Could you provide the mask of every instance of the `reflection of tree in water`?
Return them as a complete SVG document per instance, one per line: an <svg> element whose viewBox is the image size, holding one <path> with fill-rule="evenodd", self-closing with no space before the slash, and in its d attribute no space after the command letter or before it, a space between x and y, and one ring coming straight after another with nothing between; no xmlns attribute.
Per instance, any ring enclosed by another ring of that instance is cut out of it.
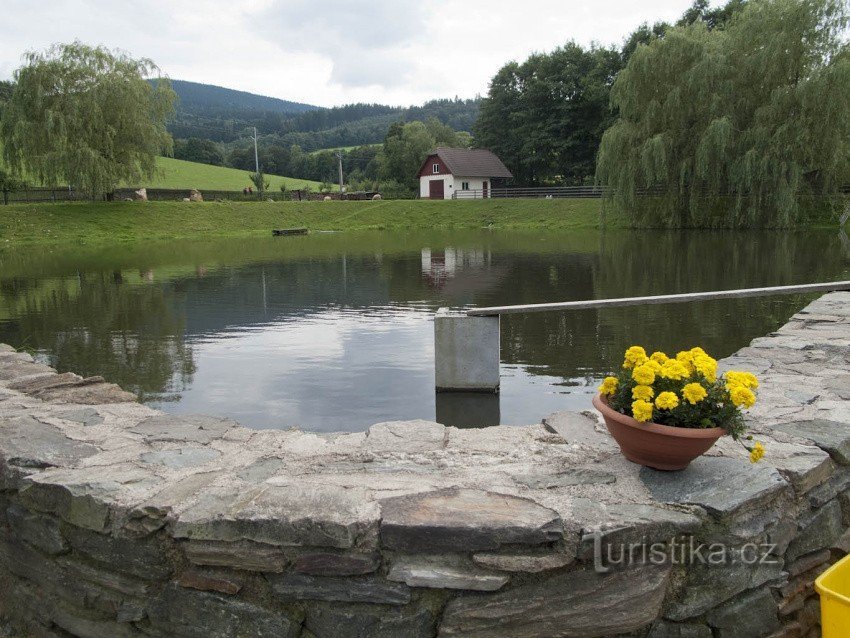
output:
<svg viewBox="0 0 850 638"><path fill-rule="evenodd" d="M698 233L616 234L603 237L598 254L583 263L575 262L566 274L570 281L563 287L553 283L541 301L625 297L830 281L842 271L841 242L834 236L822 235L814 237L799 233L766 233L762 235L702 232ZM502 357L505 362L533 364L539 373L575 378L598 376L600 371L619 365L623 350L634 343L669 351L700 345L718 356L727 356L756 337L772 332L812 299L810 295L786 296L506 316L502 320ZM518 278L506 282L518 295L516 303L530 303L520 291L527 289Z"/></svg>
<svg viewBox="0 0 850 638"><path fill-rule="evenodd" d="M21 345L36 351L47 353L49 363L61 371L72 371L85 376L100 375L140 395L142 400L177 400L195 371L191 348L184 343L185 319L175 313L171 299L158 285L127 285L120 272L79 274L77 285L39 286L34 282L15 284L16 280L4 281L3 300L20 309L14 319L0 325L0 340Z"/></svg>

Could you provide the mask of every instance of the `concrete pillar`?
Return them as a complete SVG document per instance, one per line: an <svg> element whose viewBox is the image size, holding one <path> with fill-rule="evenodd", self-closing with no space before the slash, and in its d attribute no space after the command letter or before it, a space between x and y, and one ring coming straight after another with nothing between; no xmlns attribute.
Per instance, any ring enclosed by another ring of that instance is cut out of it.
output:
<svg viewBox="0 0 850 638"><path fill-rule="evenodd" d="M450 391L483 392L498 393L500 384L499 373L500 347L500 323L499 316L468 316L464 313L442 308L435 315L435 379L437 392Z"/></svg>

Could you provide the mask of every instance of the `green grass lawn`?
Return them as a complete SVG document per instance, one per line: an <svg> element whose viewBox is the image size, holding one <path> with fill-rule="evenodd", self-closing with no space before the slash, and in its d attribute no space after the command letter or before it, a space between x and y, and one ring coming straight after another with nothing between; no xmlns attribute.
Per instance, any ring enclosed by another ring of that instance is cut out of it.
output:
<svg viewBox="0 0 850 638"><path fill-rule="evenodd" d="M103 243L176 238L268 236L273 228L306 227L312 230L363 230L390 229L394 230L483 228L510 229L549 229L592 228L599 224L601 201L597 199L513 199L509 200L489 200L443 201L409 200L305 202L143 202L20 204L0 207L0 248L23 243ZM608 219L609 226L623 225L618 219Z"/></svg>
<svg viewBox="0 0 850 638"><path fill-rule="evenodd" d="M252 186L249 176L249 171L224 167L220 167L163 157L157 158L158 175L141 185L133 184L129 186L144 186L148 188L187 189L195 188L201 190L226 190L241 191L244 187ZM270 193L279 193L281 184L285 184L288 189L298 189L308 185L314 190L318 190L319 182L271 175L266 175Z"/></svg>

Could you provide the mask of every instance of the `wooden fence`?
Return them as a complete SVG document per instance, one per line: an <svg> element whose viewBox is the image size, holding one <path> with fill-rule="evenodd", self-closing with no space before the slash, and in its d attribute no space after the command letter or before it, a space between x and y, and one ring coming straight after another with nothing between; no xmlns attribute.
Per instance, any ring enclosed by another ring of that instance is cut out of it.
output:
<svg viewBox="0 0 850 638"><path fill-rule="evenodd" d="M201 193L205 200L255 201L270 199L278 201L311 201L322 200L326 197L336 200L368 200L378 193L360 191L341 194L337 192L326 193L298 190L282 191L267 191L263 193L254 192L247 194L242 191L224 190L202 190ZM76 190L67 188L47 188L38 187L19 190L2 191L2 204L25 203L92 201L89 196ZM190 196L190 189L169 189L147 188L146 194L149 201L180 201ZM109 201L120 201L134 198L138 188L121 188L101 199Z"/></svg>

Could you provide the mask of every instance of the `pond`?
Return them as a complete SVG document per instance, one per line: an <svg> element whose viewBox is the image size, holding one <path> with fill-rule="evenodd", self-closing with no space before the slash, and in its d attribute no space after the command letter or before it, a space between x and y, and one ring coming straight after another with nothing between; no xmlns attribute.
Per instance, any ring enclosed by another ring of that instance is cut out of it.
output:
<svg viewBox="0 0 850 638"><path fill-rule="evenodd" d="M101 376L139 394L143 402L171 413L209 413L229 417L256 428L299 428L324 432L360 430L378 421L423 418L460 426L535 423L553 410L585 410L601 376L620 364L623 349L635 343L673 352L699 344L720 358L777 328L814 297L794 296L507 316L502 319L502 390L499 396L434 394L432 316L437 308L548 302L818 282L850 278L850 256L846 240L835 231L802 233L658 232L512 232L482 230L404 233L328 233L297 237L185 241L108 247L28 247L0 249L0 341L28 350L59 370Z"/></svg>

